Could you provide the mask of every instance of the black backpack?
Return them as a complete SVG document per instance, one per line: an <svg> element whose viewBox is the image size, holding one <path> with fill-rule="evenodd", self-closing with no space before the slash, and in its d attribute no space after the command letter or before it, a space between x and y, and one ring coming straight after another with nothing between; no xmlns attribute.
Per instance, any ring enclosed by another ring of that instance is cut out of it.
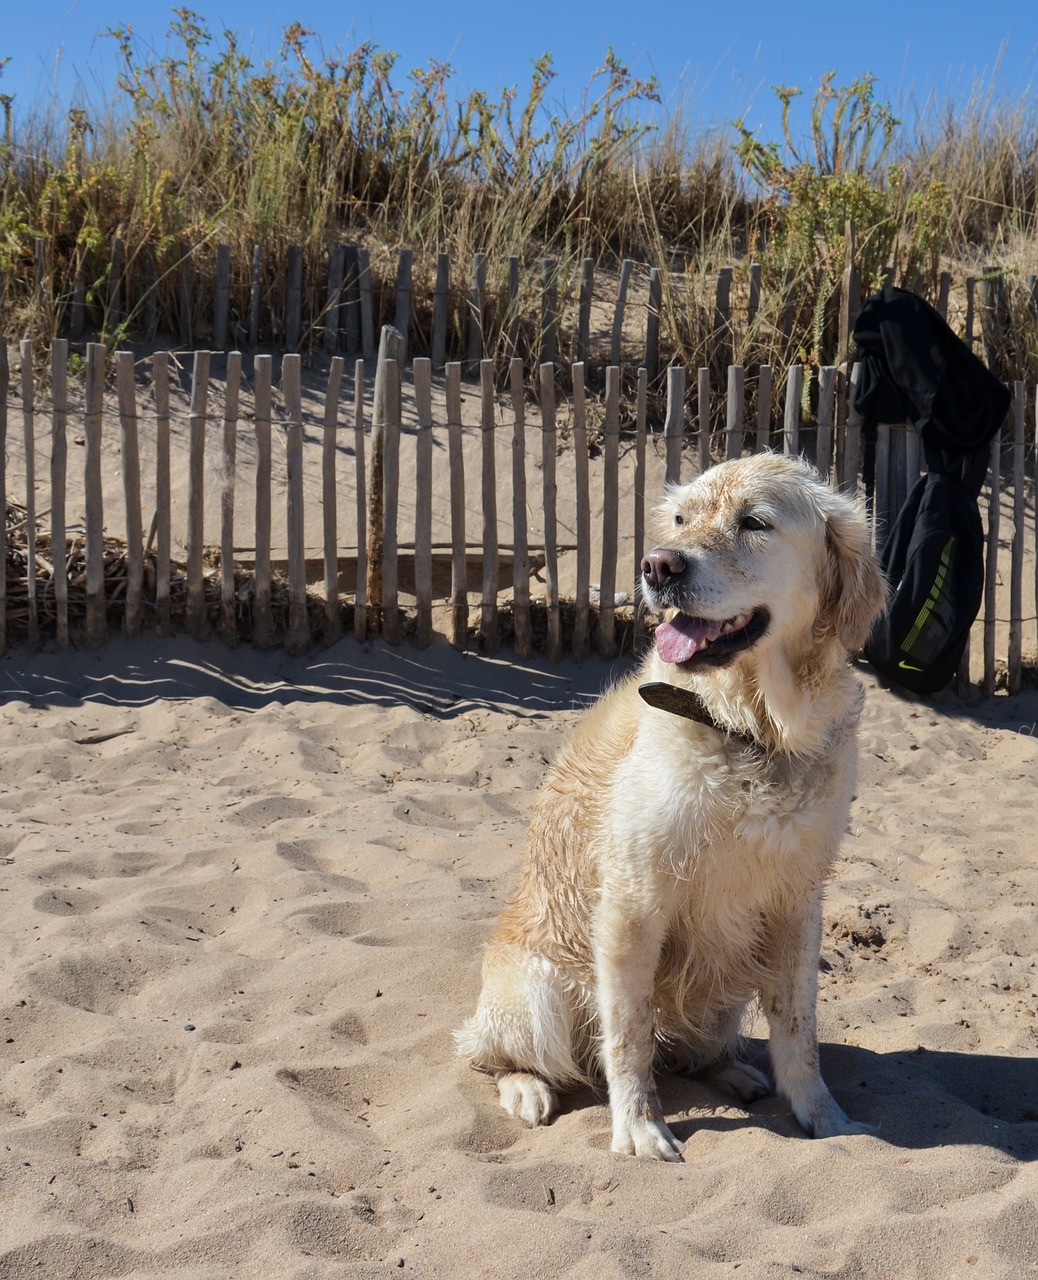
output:
<svg viewBox="0 0 1038 1280"><path fill-rule="evenodd" d="M984 536L977 501L987 468L987 451L978 451L966 462L946 463L938 449L926 444L928 472L914 486L895 520L879 561L892 593L886 614L878 620L863 651L867 661L887 678L917 693L933 693L949 684L963 657L972 625L980 610L984 586Z"/></svg>
<svg viewBox="0 0 1038 1280"><path fill-rule="evenodd" d="M887 287L867 301L855 322L854 337L862 366L854 404L863 416L863 467L867 502L873 499L877 424L910 419L920 433L929 473L916 482L895 521L879 560L892 593L887 614L878 621L863 651L867 660L888 679L918 693L936 692L951 680L963 656L973 622L979 613L984 588L984 541L977 499L986 476L989 443L1004 422L1010 403L1009 391L978 359L925 300L908 291Z"/></svg>

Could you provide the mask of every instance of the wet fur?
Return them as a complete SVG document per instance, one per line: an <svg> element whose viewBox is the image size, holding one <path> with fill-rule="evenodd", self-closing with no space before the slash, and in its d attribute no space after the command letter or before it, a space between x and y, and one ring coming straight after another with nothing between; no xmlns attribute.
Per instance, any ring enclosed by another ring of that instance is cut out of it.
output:
<svg viewBox="0 0 1038 1280"><path fill-rule="evenodd" d="M529 1125L546 1122L557 1108L557 1090L605 1075L613 1120L613 1150L659 1159L679 1160L681 1147L665 1123L656 1093L652 1066L700 1073L745 1102L771 1087L765 1075L739 1057L739 1028L746 1005L757 997L768 1020L774 1082L806 1130L816 1136L859 1131L828 1093L819 1073L815 1013L822 894L847 818L855 780L855 731L863 694L846 658L862 645L885 597L861 510L797 459L760 455L714 467L690 485L670 489L656 514L656 539L680 552L689 567L666 600L687 613L721 620L763 606L772 616L765 636L725 666L675 667L651 651L637 673L613 689L592 708L554 763L531 824L518 886L484 958L482 990L475 1013L456 1034L459 1051L476 1066L495 1074L505 1109ZM661 679L697 692L721 729L646 706L637 685ZM769 525L763 533L742 528L750 512Z"/></svg>

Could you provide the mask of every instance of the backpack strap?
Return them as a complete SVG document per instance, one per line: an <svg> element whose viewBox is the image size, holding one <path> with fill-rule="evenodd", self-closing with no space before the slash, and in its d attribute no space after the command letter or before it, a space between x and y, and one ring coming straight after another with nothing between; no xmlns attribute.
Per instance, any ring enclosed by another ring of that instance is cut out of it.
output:
<svg viewBox="0 0 1038 1280"><path fill-rule="evenodd" d="M922 439L924 456L928 472L932 474L945 475L960 482L974 499L978 498L988 472L989 449L984 447L966 452L946 454L928 433L923 432Z"/></svg>

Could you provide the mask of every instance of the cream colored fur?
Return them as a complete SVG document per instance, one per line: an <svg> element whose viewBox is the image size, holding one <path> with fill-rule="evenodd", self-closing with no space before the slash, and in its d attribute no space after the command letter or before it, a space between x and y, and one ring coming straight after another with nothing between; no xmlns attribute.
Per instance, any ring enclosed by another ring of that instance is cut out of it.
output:
<svg viewBox="0 0 1038 1280"><path fill-rule="evenodd" d="M738 1057L739 1028L746 1005L758 996L769 1024L774 1082L805 1130L816 1137L857 1132L820 1079L815 1017L822 893L846 825L855 780L856 728L863 693L846 660L863 643L885 597L861 510L800 461L767 454L718 465L689 485L671 489L656 513L656 538L690 566L674 604L693 616L722 620L764 607L771 617L766 633L726 666L688 669L664 662L653 647L638 672L601 698L555 761L532 822L519 884L484 958L482 991L475 1013L456 1034L458 1049L472 1064L496 1075L503 1107L530 1126L547 1121L557 1108L557 1090L603 1075L608 1085L614 1150L662 1160L680 1160L681 1145L664 1122L652 1067L707 1072L713 1083L746 1101L768 1092L768 1077ZM661 680L698 692L722 730L645 705L637 686ZM649 585L648 604L660 603Z"/></svg>

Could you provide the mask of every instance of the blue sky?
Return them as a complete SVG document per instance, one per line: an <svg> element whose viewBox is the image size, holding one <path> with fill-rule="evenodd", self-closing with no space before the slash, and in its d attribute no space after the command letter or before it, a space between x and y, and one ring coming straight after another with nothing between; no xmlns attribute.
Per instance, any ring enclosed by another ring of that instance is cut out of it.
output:
<svg viewBox="0 0 1038 1280"><path fill-rule="evenodd" d="M453 64L458 93L475 86L493 93L510 84L528 85L532 58L551 51L558 75L552 90L565 107L577 107L588 79L611 45L636 76L657 76L666 108L679 103L693 130L715 127L743 115L767 137L777 134L776 83L798 85L808 96L824 72L832 69L841 85L868 71L878 77L877 96L890 101L905 121L934 96L947 103L963 99L978 82L995 82L998 95L1009 100L1038 88L1038 4L1033 0L1004 0L990 9L974 0L876 0L867 6L832 3L705 3L701 0L655 0L651 4L530 0L508 6L491 0L349 5L322 0L276 3L197 0L193 6L214 32L232 28L258 61L277 47L283 28L295 20L314 30L326 51L347 50L367 40L400 54L399 74L435 59ZM17 115L78 94L94 107L102 103L115 75L114 42L98 35L108 27L130 24L142 42L162 53L172 7L139 0L4 0L0 29L0 56L12 59L0 76L0 92L14 95Z"/></svg>

